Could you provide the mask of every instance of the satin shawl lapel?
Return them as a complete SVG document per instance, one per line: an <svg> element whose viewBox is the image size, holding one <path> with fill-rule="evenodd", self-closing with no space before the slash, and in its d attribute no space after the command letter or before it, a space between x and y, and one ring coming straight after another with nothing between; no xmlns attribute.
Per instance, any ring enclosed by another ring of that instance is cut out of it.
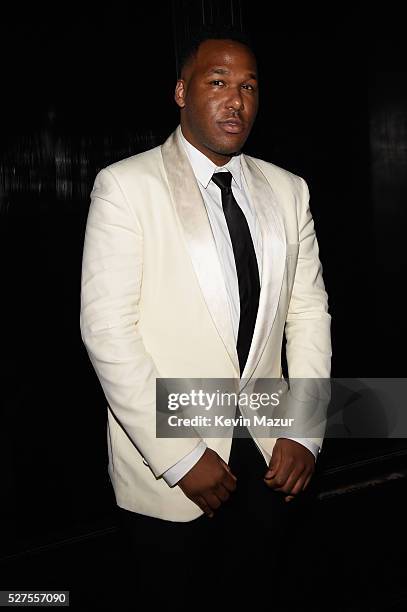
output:
<svg viewBox="0 0 407 612"><path fill-rule="evenodd" d="M286 256L286 240L283 220L276 201L276 197L268 181L252 158L242 155L242 170L248 186L250 199L256 211L262 235L262 257L261 288L257 318L250 351L242 377L248 379L252 374L261 356L275 320L284 273Z"/></svg>
<svg viewBox="0 0 407 612"><path fill-rule="evenodd" d="M236 371L236 376L239 377L239 368L238 357L234 339L225 284L208 216L196 179L181 141L180 142L179 128L171 135L161 147L164 165L167 176L172 199L180 220L186 244L205 302L218 332L224 344Z"/></svg>

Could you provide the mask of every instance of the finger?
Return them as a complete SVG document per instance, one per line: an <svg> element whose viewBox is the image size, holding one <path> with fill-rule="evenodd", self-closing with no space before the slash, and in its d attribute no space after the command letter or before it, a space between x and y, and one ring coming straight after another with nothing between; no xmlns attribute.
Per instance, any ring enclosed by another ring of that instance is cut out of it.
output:
<svg viewBox="0 0 407 612"><path fill-rule="evenodd" d="M271 479L264 479L265 484L269 487L275 491L284 493L289 491L285 491L279 480L274 478L269 478Z"/></svg>
<svg viewBox="0 0 407 612"><path fill-rule="evenodd" d="M278 446L274 446L274 447L271 459L269 466L269 470L266 473L265 477L266 479L274 477L278 470L280 465L281 459L281 448Z"/></svg>
<svg viewBox="0 0 407 612"><path fill-rule="evenodd" d="M295 499L295 496L291 495L287 495L286 497L285 495L285 502L289 502Z"/></svg>
<svg viewBox="0 0 407 612"><path fill-rule="evenodd" d="M303 476L299 478L294 486L289 492L289 494L296 496L303 490L303 488L305 480L304 476Z"/></svg>
<svg viewBox="0 0 407 612"><path fill-rule="evenodd" d="M230 494L226 487L221 483L217 487L215 492L219 499L221 499L222 503L226 502L229 498Z"/></svg>
<svg viewBox="0 0 407 612"><path fill-rule="evenodd" d="M236 481L237 479L235 475L233 474L229 465L223 461L222 462L223 466L228 474Z"/></svg>
<svg viewBox="0 0 407 612"><path fill-rule="evenodd" d="M230 473L225 473L225 477L222 481L222 485L230 492L231 492L235 491L236 487L237 478L235 477Z"/></svg>
<svg viewBox="0 0 407 612"><path fill-rule="evenodd" d="M305 490L307 486L308 486L311 479L313 475L313 472L311 472L311 474L307 477L303 486L302 490Z"/></svg>
<svg viewBox="0 0 407 612"><path fill-rule="evenodd" d="M303 471L299 475L294 485L289 489L285 491L290 495L296 496L304 490L309 482L312 476L313 472L309 473L309 470L305 467Z"/></svg>
<svg viewBox="0 0 407 612"><path fill-rule="evenodd" d="M308 474L306 466L304 466L295 470L290 474L285 483L283 487L284 493L291 494L295 495L299 493L302 489L305 479L306 475Z"/></svg>
<svg viewBox="0 0 407 612"><path fill-rule="evenodd" d="M283 456L280 462L278 471L276 473L275 477L279 483L281 488L284 488L288 494L289 492L289 487L294 486L295 483L299 474L299 473L303 471L305 466L298 467L297 463L293 457L289 455L290 456Z"/></svg>
<svg viewBox="0 0 407 612"><path fill-rule="evenodd" d="M204 512L210 519L214 516L214 512L213 511L209 506L206 501L202 496L198 496L195 501L195 502Z"/></svg>
<svg viewBox="0 0 407 612"><path fill-rule="evenodd" d="M214 492L209 492L204 495L204 499L211 509L213 511L217 510L220 506L221 506L222 502Z"/></svg>
<svg viewBox="0 0 407 612"><path fill-rule="evenodd" d="M284 467L281 462L279 469L274 476L268 477L270 478L265 478L266 483L270 485L273 489L278 490L284 490L285 485L290 473L289 469L285 465Z"/></svg>

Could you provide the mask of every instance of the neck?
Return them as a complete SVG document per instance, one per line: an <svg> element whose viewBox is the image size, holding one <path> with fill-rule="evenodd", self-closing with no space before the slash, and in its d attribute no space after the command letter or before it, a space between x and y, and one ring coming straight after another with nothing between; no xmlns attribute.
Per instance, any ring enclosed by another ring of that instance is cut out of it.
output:
<svg viewBox="0 0 407 612"><path fill-rule="evenodd" d="M219 152L214 151L210 149L204 145L196 141L192 134L185 125L184 126L181 121L181 127L182 133L184 137L187 141L204 155L212 162L219 167L223 166L228 163L235 154L235 153L228 154L224 154Z"/></svg>

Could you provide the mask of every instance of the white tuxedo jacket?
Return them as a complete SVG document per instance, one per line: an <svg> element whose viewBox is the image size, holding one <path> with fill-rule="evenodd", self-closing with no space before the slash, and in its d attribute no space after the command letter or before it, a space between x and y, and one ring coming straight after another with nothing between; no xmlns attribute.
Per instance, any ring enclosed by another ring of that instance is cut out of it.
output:
<svg viewBox="0 0 407 612"><path fill-rule="evenodd" d="M201 515L203 511L184 495L179 486L169 487L161 475L197 446L197 438L155 438L155 402L156 378L234 378L239 386L239 367L222 272L204 203L191 167L182 145L179 126L163 145L113 164L98 173L92 192L85 236L82 267L80 327L83 340L108 402L107 438L109 461L108 469L118 505L128 510L172 521L189 521ZM281 352L284 329L286 336L286 352L290 378L329 378L331 357L330 318L314 226L310 210L308 189L303 179L268 162L242 154L242 167L262 231L263 257L259 310L251 348L242 378L281 378ZM204 441L227 462L232 442L231 438L211 438ZM276 438L260 438L255 440L268 465ZM313 439L321 445L322 439Z"/></svg>

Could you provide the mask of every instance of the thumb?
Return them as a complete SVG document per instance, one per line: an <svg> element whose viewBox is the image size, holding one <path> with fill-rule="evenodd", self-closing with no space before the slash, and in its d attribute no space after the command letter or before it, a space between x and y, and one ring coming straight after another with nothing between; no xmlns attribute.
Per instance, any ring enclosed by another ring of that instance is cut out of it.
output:
<svg viewBox="0 0 407 612"><path fill-rule="evenodd" d="M265 475L265 479L269 479L273 478L278 470L280 464L281 456L281 451L279 447L274 447L268 470Z"/></svg>
<svg viewBox="0 0 407 612"><path fill-rule="evenodd" d="M225 470L228 471L231 476L236 480L237 480L236 476L232 473L232 471L230 467L227 463L222 460L222 463Z"/></svg>

